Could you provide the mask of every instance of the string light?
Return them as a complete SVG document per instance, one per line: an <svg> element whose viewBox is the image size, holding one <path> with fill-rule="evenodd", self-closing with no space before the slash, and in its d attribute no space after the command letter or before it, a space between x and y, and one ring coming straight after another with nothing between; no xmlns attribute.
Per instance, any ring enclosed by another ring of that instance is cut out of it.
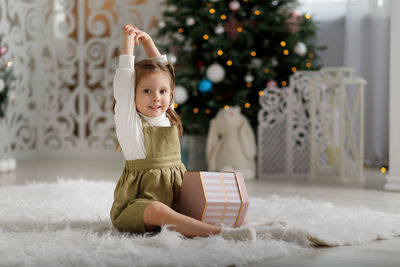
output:
<svg viewBox="0 0 400 267"><path fill-rule="evenodd" d="M225 105L224 108L226 110L230 109L229 108L229 105Z"/></svg>
<svg viewBox="0 0 400 267"><path fill-rule="evenodd" d="M291 71L292 69L292 72L296 72L297 70L297 68L296 67L292 67Z"/></svg>
<svg viewBox="0 0 400 267"><path fill-rule="evenodd" d="M307 62L306 65L307 68L311 68L311 62Z"/></svg>
<svg viewBox="0 0 400 267"><path fill-rule="evenodd" d="M230 60L228 60L226 64L229 66L230 66L234 63Z"/></svg>
<svg viewBox="0 0 400 267"><path fill-rule="evenodd" d="M267 75L268 74L270 73L270 69L269 68L265 68L264 71Z"/></svg>
<svg viewBox="0 0 400 267"><path fill-rule="evenodd" d="M178 105L177 103L174 103L174 107L175 109L179 106Z"/></svg>
<svg viewBox="0 0 400 267"><path fill-rule="evenodd" d="M255 10L254 13L254 14L258 16L259 14L260 16L260 11L259 10Z"/></svg>
<svg viewBox="0 0 400 267"><path fill-rule="evenodd" d="M282 52L286 55L290 54L289 53L289 50L286 49Z"/></svg>
<svg viewBox="0 0 400 267"><path fill-rule="evenodd" d="M208 116L211 112L211 110L210 109L206 109L205 112Z"/></svg>
<svg viewBox="0 0 400 267"><path fill-rule="evenodd" d="M245 103L244 107L245 105L245 108L250 108L250 103Z"/></svg>
<svg viewBox="0 0 400 267"><path fill-rule="evenodd" d="M310 53L308 54L309 58L314 58L314 54L312 53Z"/></svg>
<svg viewBox="0 0 400 267"><path fill-rule="evenodd" d="M7 66L10 67L12 66L12 62L10 61L8 61Z"/></svg>
<svg viewBox="0 0 400 267"><path fill-rule="evenodd" d="M382 166L381 169L381 173L386 173L386 168Z"/></svg>
<svg viewBox="0 0 400 267"><path fill-rule="evenodd" d="M199 109L198 108L194 108L193 111L196 115L199 111Z"/></svg>
<svg viewBox="0 0 400 267"><path fill-rule="evenodd" d="M209 11L209 13L214 14L215 13L215 9L213 8L212 7Z"/></svg>
<svg viewBox="0 0 400 267"><path fill-rule="evenodd" d="M281 82L282 86L286 86L287 84L287 82L285 81L283 81Z"/></svg>
<svg viewBox="0 0 400 267"><path fill-rule="evenodd" d="M259 96L263 96L264 92L262 91L260 91L258 92Z"/></svg>
<svg viewBox="0 0 400 267"><path fill-rule="evenodd" d="M311 18L310 14L306 14L303 16L307 19L310 19Z"/></svg>
<svg viewBox="0 0 400 267"><path fill-rule="evenodd" d="M210 37L206 34L204 34L203 37L204 40L208 40L209 38Z"/></svg>
<svg viewBox="0 0 400 267"><path fill-rule="evenodd" d="M243 30L243 28L239 26L239 28L238 26L236 30L238 31L236 32L242 32Z"/></svg>
<svg viewBox="0 0 400 267"><path fill-rule="evenodd" d="M180 33L181 33L185 30L183 28L179 28L178 31Z"/></svg>
<svg viewBox="0 0 400 267"><path fill-rule="evenodd" d="M220 16L221 20L226 20L226 16L227 15L223 14Z"/></svg>
<svg viewBox="0 0 400 267"><path fill-rule="evenodd" d="M253 56L256 56L256 52L255 51L251 51L250 55L251 53L251 56L255 57Z"/></svg>
<svg viewBox="0 0 400 267"><path fill-rule="evenodd" d="M223 55L223 51L222 50L218 50L217 53L219 56Z"/></svg>
<svg viewBox="0 0 400 267"><path fill-rule="evenodd" d="M281 41L280 44L283 48L284 47L286 46L286 42L285 41Z"/></svg>
<svg viewBox="0 0 400 267"><path fill-rule="evenodd" d="M206 6L209 7L211 6L211 3L208 2L207 4L206 2Z"/></svg>
<svg viewBox="0 0 400 267"><path fill-rule="evenodd" d="M251 88L252 87L252 83L250 82L249 82L246 84L248 88Z"/></svg>

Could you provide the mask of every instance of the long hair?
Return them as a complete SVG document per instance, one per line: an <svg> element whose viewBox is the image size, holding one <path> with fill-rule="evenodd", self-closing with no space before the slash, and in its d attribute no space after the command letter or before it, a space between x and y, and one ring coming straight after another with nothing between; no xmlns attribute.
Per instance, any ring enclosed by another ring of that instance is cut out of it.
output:
<svg viewBox="0 0 400 267"><path fill-rule="evenodd" d="M175 73L172 64L168 63L166 64L147 59L148 60L143 60L135 63L135 88L136 88L140 80L147 75L157 72L161 72L166 74L170 80L171 94L170 104L173 101L175 93L174 88L175 90ZM181 138L183 132L182 123L179 115L170 106L166 112L166 116L170 121L172 125L176 125L178 130L178 137ZM115 109L116 101L114 97L112 108L112 112L115 116ZM116 152L120 146L120 145L117 139L115 150Z"/></svg>

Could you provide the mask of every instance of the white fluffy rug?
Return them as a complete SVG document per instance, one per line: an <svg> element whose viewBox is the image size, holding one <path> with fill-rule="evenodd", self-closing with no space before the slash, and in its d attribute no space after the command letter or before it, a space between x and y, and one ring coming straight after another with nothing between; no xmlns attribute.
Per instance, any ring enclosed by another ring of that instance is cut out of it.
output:
<svg viewBox="0 0 400 267"><path fill-rule="evenodd" d="M245 265L281 255L298 253L312 249L304 239L306 235L314 236L330 245L358 244L378 239L391 238L400 234L400 215L373 211L362 208L349 208L337 207L330 203L312 201L299 197L286 198L275 195L265 198L251 198L247 219L251 222L260 222L283 221L287 223L285 227L277 224L257 227L257 242L237 242L225 240L218 236L203 238L187 239L176 233L165 228L157 235L149 236L122 234L113 228L109 219L109 212L112 202L114 184L110 182L100 182L81 180L60 180L56 183L38 183L21 186L0 187L0 266L192 266L210 266Z"/></svg>

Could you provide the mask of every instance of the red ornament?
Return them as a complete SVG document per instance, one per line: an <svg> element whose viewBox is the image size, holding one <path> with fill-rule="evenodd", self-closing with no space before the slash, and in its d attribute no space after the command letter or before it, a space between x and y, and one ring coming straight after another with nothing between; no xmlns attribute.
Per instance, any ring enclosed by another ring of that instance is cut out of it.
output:
<svg viewBox="0 0 400 267"><path fill-rule="evenodd" d="M296 33L300 30L300 26L302 22L302 17L301 17L294 11L292 11L290 16L289 18L285 20L285 22L287 26L288 31L291 33Z"/></svg>
<svg viewBox="0 0 400 267"><path fill-rule="evenodd" d="M224 27L226 32L231 39L234 40L237 38L238 33L237 29L238 27L242 27L243 24L238 22L238 21L234 16L230 16L228 22L224 23Z"/></svg>
<svg viewBox="0 0 400 267"><path fill-rule="evenodd" d="M196 64L197 68L200 69L204 66L204 63L202 61L198 61Z"/></svg>

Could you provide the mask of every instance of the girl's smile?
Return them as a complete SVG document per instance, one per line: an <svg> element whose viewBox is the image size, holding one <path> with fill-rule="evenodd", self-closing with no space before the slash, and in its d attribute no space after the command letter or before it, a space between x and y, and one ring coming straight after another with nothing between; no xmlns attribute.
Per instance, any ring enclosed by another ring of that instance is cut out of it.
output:
<svg viewBox="0 0 400 267"><path fill-rule="evenodd" d="M154 111L155 111L161 108L161 106L154 107L150 106L149 107L150 109Z"/></svg>
<svg viewBox="0 0 400 267"><path fill-rule="evenodd" d="M172 95L170 81L169 77L165 73L159 72L155 72L147 75L141 78L136 87L136 96L135 94L136 102L136 107L139 112L144 115L150 117L157 117L166 112L169 107L171 100Z"/></svg>

